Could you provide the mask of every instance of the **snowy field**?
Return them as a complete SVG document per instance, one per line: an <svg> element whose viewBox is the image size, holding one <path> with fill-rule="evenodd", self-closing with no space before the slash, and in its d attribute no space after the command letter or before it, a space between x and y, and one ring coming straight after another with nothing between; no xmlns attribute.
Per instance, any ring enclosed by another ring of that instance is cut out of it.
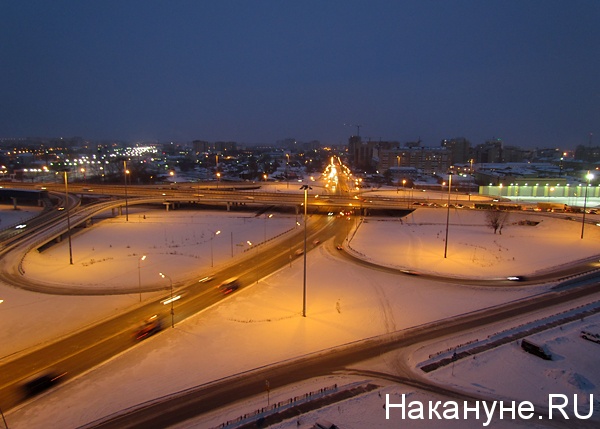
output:
<svg viewBox="0 0 600 429"><path fill-rule="evenodd" d="M531 212L508 212L501 234L494 234L492 229L487 225L484 211L464 209L451 209L449 219L447 257L444 258L447 209L419 209L400 220L385 218L366 218L350 244L350 248L365 259L389 266L421 272L440 274L450 276L488 279L501 278L512 275L525 275L537 273L595 255L599 253L600 226L586 225L584 240L581 239L581 219L563 213L559 218ZM600 221L599 215L587 215L596 217Z"/></svg>
<svg viewBox="0 0 600 429"><path fill-rule="evenodd" d="M48 428L48 421L61 428L76 427L144 401L239 372L357 340L399 330L540 293L546 286L495 288L467 287L360 268L342 260L332 243L324 243L307 256L307 318L301 317L303 269L300 259L223 302L146 341L106 363L5 414L10 428ZM31 254L24 260L26 275L39 281L74 285L137 284L140 270L143 285L160 285L159 271L169 272L175 282L214 271L243 256L245 242L259 243L295 228L295 216L255 217L252 213L174 212L136 209L127 226L123 217L106 220L75 235L73 242L75 262L69 267L66 241L41 254ZM585 240L579 238L581 223L533 214L511 214L501 236L486 227L481 211L451 210L447 258L443 258L446 209L419 209L404 219L368 218L363 222L349 221L350 239L343 244L348 251L381 264L415 271L484 278L525 275L599 254L600 227L587 226ZM595 317L538 335L561 359L545 363L510 344L427 375L433 381L500 398L523 398L542 405L544 392L600 394L600 377L594 366L598 345L577 338L580 328L596 329L600 321ZM3 322L0 339L2 359L140 303L138 294L102 297L67 297L36 294L4 286L0 287L0 312ZM437 395L373 379L382 389L302 417L300 427L308 428L320 417L346 428L396 428L401 422L385 419L382 396L405 393L427 401ZM469 340L451 337L356 366L394 374L399 359L414 368L429 355ZM182 428L209 428L265 405L263 396L178 426ZM366 380L357 376L339 375L272 392L273 401L327 386ZM411 421L411 427L465 427L464 422ZM512 427L521 423L494 420L489 427ZM519 225L522 216L541 221L537 226ZM279 429L297 427L297 420L275 426ZM156 292L143 293L143 300L158 299ZM470 337L477 338L488 333L473 332ZM140 255L147 256L138 269ZM239 350L244 350L244 359L239 359Z"/></svg>

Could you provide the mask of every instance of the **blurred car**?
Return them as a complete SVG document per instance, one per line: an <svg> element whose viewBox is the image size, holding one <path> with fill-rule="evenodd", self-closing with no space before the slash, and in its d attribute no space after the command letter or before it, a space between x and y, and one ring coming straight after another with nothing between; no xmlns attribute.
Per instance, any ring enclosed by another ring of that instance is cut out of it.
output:
<svg viewBox="0 0 600 429"><path fill-rule="evenodd" d="M162 318L158 315L155 314L144 320L143 324L138 329L135 333L135 340L141 340L153 335L159 332L163 329L163 325Z"/></svg>
<svg viewBox="0 0 600 429"><path fill-rule="evenodd" d="M22 387L23 387L24 394L28 397L31 397L41 393L51 388L64 379L66 373L61 373L51 370L49 370L44 372L37 374L30 378L25 381Z"/></svg>
<svg viewBox="0 0 600 429"><path fill-rule="evenodd" d="M240 285L238 278L231 278L222 283L218 286L218 290L222 293L224 294L228 294L238 289L239 289Z"/></svg>
<svg viewBox="0 0 600 429"><path fill-rule="evenodd" d="M167 305L172 303L179 300L183 298L187 293L187 291L179 291L168 297L160 301L163 305Z"/></svg>

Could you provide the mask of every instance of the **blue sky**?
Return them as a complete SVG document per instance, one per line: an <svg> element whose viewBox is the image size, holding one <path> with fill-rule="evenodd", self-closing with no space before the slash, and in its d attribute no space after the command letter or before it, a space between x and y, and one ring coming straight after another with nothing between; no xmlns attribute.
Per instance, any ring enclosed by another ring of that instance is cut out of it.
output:
<svg viewBox="0 0 600 429"><path fill-rule="evenodd" d="M304 141L318 139L325 143L343 143L359 125L362 138L405 141L423 140L424 145L437 146L442 138L464 136L474 144L501 137L508 146L573 148L588 143L590 133L600 136L600 3L596 0L556 0L282 1L267 0L159 1L5 1L0 1L0 62L0 137L42 136L189 141L193 139L272 143L288 137Z"/></svg>

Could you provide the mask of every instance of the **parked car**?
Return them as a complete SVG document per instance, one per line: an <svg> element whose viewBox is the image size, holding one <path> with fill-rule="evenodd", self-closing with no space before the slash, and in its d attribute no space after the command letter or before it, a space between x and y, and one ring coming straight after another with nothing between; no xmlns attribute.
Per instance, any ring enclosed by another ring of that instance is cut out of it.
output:
<svg viewBox="0 0 600 429"><path fill-rule="evenodd" d="M524 338L521 342L521 348L525 351L529 353L537 356L545 360L552 360L552 355L546 350L544 346L538 345Z"/></svg>
<svg viewBox="0 0 600 429"><path fill-rule="evenodd" d="M581 338L600 344L600 334L590 333L592 332L586 331L581 331L581 335L580 333Z"/></svg>
<svg viewBox="0 0 600 429"><path fill-rule="evenodd" d="M159 332L163 329L163 323L162 319L159 315L155 314L144 320L142 324L135 333L135 340L141 340L153 335Z"/></svg>

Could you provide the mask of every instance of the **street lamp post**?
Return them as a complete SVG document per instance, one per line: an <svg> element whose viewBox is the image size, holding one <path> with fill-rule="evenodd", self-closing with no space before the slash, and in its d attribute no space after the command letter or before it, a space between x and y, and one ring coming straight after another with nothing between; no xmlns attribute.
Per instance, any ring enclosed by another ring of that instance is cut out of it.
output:
<svg viewBox="0 0 600 429"><path fill-rule="evenodd" d="M215 232L211 232L212 235L210 240L211 250L211 267L214 267L213 247L213 240L215 237L215 236L220 234L222 232L219 230Z"/></svg>
<svg viewBox="0 0 600 429"><path fill-rule="evenodd" d="M9 428L8 427L5 416L4 415L4 414L0 408L0 414L2 417L2 418L5 428Z"/></svg>
<svg viewBox="0 0 600 429"><path fill-rule="evenodd" d="M587 200L588 188L590 185L590 183L594 176L588 171L586 175L587 183L585 190L584 203L583 211L582 224L581 235L581 239L583 239L584 235L584 231L585 221L587 206Z"/></svg>
<svg viewBox="0 0 600 429"><path fill-rule="evenodd" d="M306 317L306 268L307 236L307 194L308 190L313 189L309 185L304 185L299 189L304 190L304 248L303 257L304 261L303 278L303 303L302 316Z"/></svg>
<svg viewBox="0 0 600 429"><path fill-rule="evenodd" d="M168 278L170 282L170 297L171 311L170 309L171 316L171 320L172 328L174 328L174 310L173 289L173 285L172 280L170 276L166 275L161 272L161 273L158 274L163 278Z"/></svg>
<svg viewBox="0 0 600 429"><path fill-rule="evenodd" d="M68 186L68 169L65 169L64 172L65 196L65 203L67 214L67 224L68 230L67 232L69 248L69 256L70 264L73 265L72 246L71 236L70 215L70 211L69 207L70 205L69 201Z"/></svg>
<svg viewBox="0 0 600 429"><path fill-rule="evenodd" d="M266 244L267 238L267 219L269 219L273 217L273 214L269 214L268 216L265 212L264 223L264 241Z"/></svg>
<svg viewBox="0 0 600 429"><path fill-rule="evenodd" d="M472 191L471 187L473 180L474 175L473 174L473 162L474 160L472 158L469 160L470 164L470 175L469 186L468 199L470 202L471 198L471 191Z"/></svg>
<svg viewBox="0 0 600 429"><path fill-rule="evenodd" d="M141 278L141 262L145 260L146 259L146 255L143 255L142 257L138 259L138 278L139 294L139 298L140 302L142 301L142 297Z"/></svg>
<svg viewBox="0 0 600 429"><path fill-rule="evenodd" d="M288 173L289 167L289 155L290 154L286 153L286 157L287 159L285 171L286 179L286 184L287 184L286 188L289 189L289 171Z"/></svg>
<svg viewBox="0 0 600 429"><path fill-rule="evenodd" d="M128 199L127 180L127 176L128 172L127 167L127 162L128 161L124 160L124 173L125 193L125 205L126 217L126 221L128 221Z"/></svg>
<svg viewBox="0 0 600 429"><path fill-rule="evenodd" d="M447 217L446 222L445 241L444 258L448 257L447 256L448 238L449 222L450 204L451 186L451 182L452 174L449 174L448 198L447 205Z"/></svg>

